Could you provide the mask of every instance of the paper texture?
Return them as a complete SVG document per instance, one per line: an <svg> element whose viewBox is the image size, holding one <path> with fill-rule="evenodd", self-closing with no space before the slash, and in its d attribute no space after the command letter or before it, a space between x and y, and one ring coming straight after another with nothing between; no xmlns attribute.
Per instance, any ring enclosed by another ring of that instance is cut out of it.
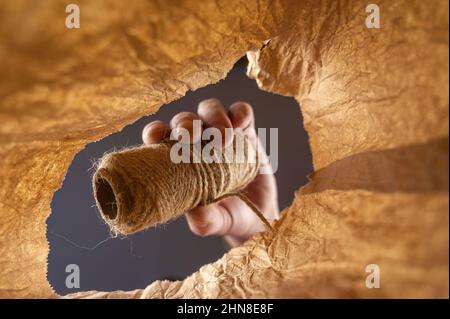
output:
<svg viewBox="0 0 450 319"><path fill-rule="evenodd" d="M201 1L105 1L79 1L82 28L69 30L65 26L65 3L58 1L33 2L23 1L3 1L0 5L0 178L0 297L57 297L46 280L48 245L45 234L52 196L61 183L72 158L85 144L99 139L156 110L161 105L184 95L187 90L199 88L224 78L234 63L247 52L250 60L249 73L262 89L294 97L299 101L311 143L315 170L308 185L296 193L292 206L284 211L273 232L261 234L180 282L142 283L144 289L130 292L86 292L74 297L227 297L448 297L448 2L443 0L429 4L422 1L379 1L382 29L368 29L365 24L365 1ZM379 264L382 278L380 289L366 289L367 264Z"/></svg>

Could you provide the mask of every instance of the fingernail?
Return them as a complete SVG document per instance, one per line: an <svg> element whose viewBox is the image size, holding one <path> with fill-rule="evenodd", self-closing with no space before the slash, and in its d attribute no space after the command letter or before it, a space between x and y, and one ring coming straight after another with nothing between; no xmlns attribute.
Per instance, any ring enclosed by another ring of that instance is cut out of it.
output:
<svg viewBox="0 0 450 319"><path fill-rule="evenodd" d="M242 120L245 116L245 112L241 109L233 109L232 111L231 109L231 114L234 119L238 120Z"/></svg>

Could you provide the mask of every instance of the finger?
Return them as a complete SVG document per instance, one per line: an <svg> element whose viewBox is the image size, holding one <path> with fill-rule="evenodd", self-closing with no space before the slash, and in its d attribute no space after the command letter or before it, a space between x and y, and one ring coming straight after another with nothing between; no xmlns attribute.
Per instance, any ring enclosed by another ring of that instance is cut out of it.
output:
<svg viewBox="0 0 450 319"><path fill-rule="evenodd" d="M165 123L161 121L154 121L152 122L151 122L145 126L142 132L142 137L144 144L149 145L159 142L165 138L169 136L170 129L169 131L169 129Z"/></svg>
<svg viewBox="0 0 450 319"><path fill-rule="evenodd" d="M223 235L228 234L232 226L232 220L230 214L221 206L215 203L209 205L203 206L199 206L191 210L185 214L189 227L193 233L202 237L212 235Z"/></svg>
<svg viewBox="0 0 450 319"><path fill-rule="evenodd" d="M257 147L259 143L257 135L255 129L255 121L253 109L250 104L245 102L239 101L232 104L229 109L229 116L231 120L232 124L235 129L242 129L244 134L248 136L252 145Z"/></svg>
<svg viewBox="0 0 450 319"><path fill-rule="evenodd" d="M261 169L260 172L264 172L264 174L272 174L269 158L261 141L258 137L255 127L255 121L253 109L249 103L239 101L234 103L230 107L229 112L232 123L234 128L239 128L243 129L245 134L249 139L251 143L256 149L258 152L261 165Z"/></svg>
<svg viewBox="0 0 450 319"><path fill-rule="evenodd" d="M201 122L193 122L196 121L200 121L200 117L196 114L191 112L182 112L175 115L170 122L170 126L175 131L173 132L176 136L180 136L183 129L186 129L189 134L189 143L195 143L199 141L201 137Z"/></svg>
<svg viewBox="0 0 450 319"><path fill-rule="evenodd" d="M250 127L254 127L255 120L254 119L254 114L253 109L250 104L245 102L239 101L232 104L229 109L229 116L232 124L234 128L240 128L244 130Z"/></svg>
<svg viewBox="0 0 450 319"><path fill-rule="evenodd" d="M199 103L198 109L198 113L203 122L206 127L213 127L219 129L222 137L221 141L221 145L228 146L232 143L233 139L232 125L230 120L221 102L217 99L209 99L203 101Z"/></svg>
<svg viewBox="0 0 450 319"><path fill-rule="evenodd" d="M251 208L238 197L229 197L219 202L218 205L222 207L228 214L231 219L231 226L226 234L229 236L232 236L236 238L248 238L257 232L264 230L264 225ZM263 211L264 207L258 207Z"/></svg>

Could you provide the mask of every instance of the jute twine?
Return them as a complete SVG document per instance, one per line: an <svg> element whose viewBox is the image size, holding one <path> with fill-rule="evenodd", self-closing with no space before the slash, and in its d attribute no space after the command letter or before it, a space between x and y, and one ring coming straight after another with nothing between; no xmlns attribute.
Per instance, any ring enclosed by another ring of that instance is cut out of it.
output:
<svg viewBox="0 0 450 319"><path fill-rule="evenodd" d="M199 205L206 205L230 196L239 196L259 217L270 229L270 225L260 210L252 203L242 191L258 174L259 161L253 148L245 137L244 150L244 161L240 163L229 157L236 152L227 152L228 148L220 154L220 162L206 163L200 159L200 163L174 163L170 157L170 150L174 142L167 140L157 144L132 148L107 154L100 161L96 172L93 177L93 186L96 203L102 217L111 228L113 232L127 235L170 220ZM191 162L195 158L199 159L201 153L191 151ZM236 151L236 139L230 147Z"/></svg>

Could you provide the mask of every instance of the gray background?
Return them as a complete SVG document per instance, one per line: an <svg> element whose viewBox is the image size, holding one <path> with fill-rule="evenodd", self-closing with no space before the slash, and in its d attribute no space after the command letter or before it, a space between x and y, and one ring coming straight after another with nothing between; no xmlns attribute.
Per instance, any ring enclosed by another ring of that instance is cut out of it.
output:
<svg viewBox="0 0 450 319"><path fill-rule="evenodd" d="M213 97L218 98L227 106L238 100L245 100L254 106L256 120L256 126L260 128L278 128L279 140L279 166L276 174L279 194L280 209L290 206L295 190L307 182L306 176L312 171L311 158L307 137L302 126L303 121L297 104L294 99L268 93L258 89L255 81L247 78L245 72L247 61L242 58L235 66L226 79L216 84L189 93L181 99L164 106L156 114L141 119L119 132L109 136L98 142L90 144L76 156L69 169L61 189L55 193L52 204L52 213L48 220L47 236L50 244L48 278L55 291L62 294L85 290L129 290L144 287L156 279L181 279L194 272L200 267L221 257L229 249L220 237L201 238L194 235L189 231L184 216L167 224L150 229L128 237L111 238L108 228L101 220L95 207L91 189L92 163L107 151L141 143L141 131L148 122L157 119L168 122L172 116L181 111L195 111L197 105L201 100ZM65 269L67 264L77 264L80 268L80 289L68 289L65 285L66 274Z"/></svg>

